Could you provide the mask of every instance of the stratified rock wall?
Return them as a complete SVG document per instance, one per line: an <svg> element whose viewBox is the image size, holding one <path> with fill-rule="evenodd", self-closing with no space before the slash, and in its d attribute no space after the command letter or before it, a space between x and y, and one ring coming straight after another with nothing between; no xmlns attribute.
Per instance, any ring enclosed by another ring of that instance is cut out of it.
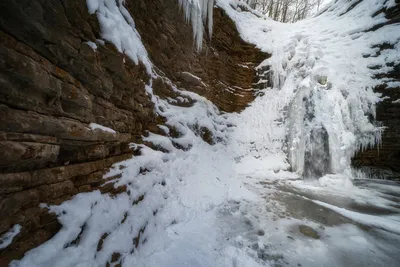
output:
<svg viewBox="0 0 400 267"><path fill-rule="evenodd" d="M242 40L232 20L221 10L214 7L214 24L212 37L207 36L204 40L201 54L197 53L194 44L191 27L181 27L185 22L182 11L176 4L177 0L133 0L127 2L127 6L136 22L136 26L139 32L154 64L174 82L182 87L206 97L222 110L230 112L242 110L250 102L254 99L254 91L257 86L258 78L255 74L254 70L263 60L267 59L268 55L257 50L251 45ZM200 78L201 82L192 79L184 74L188 72Z"/></svg>
<svg viewBox="0 0 400 267"><path fill-rule="evenodd" d="M0 5L0 148L2 152L0 160L0 236L17 223L23 228L12 244L0 253L0 265L5 266L10 260L22 257L25 252L43 243L55 234L60 227L54 215L39 207L39 203L58 204L78 193L99 189L103 192L117 193L125 188L114 188L112 184L104 185L103 175L113 163L132 157L133 153L128 144L134 142L138 143L147 130L155 131L163 119L154 114L153 105L145 91L145 85L150 81L144 65L136 65L110 43L101 41L100 29L96 15L89 15L85 0L38 0L2 0ZM168 78L182 88L196 92L208 98L224 111L239 111L254 99L254 84L257 80L254 68L268 56L242 41L233 22L220 10L214 10L214 35L212 39L204 39L203 51L199 54L195 49L191 25L186 24L177 0L127 0L126 4L135 20L136 25L158 74L164 77L153 81L154 90L162 97L175 97L164 79ZM116 134L99 130L91 130L88 126L92 122L114 129ZM97 45L97 49L92 49L93 43Z"/></svg>
<svg viewBox="0 0 400 267"><path fill-rule="evenodd" d="M377 104L376 117L377 121L381 122L385 128L382 138L382 143L377 147L369 149L360 153L354 158L353 163L356 167L368 167L371 175L377 177L385 178L400 179L400 92L400 86L394 86L390 87L386 84L383 84L374 89L378 92L382 94L383 101ZM388 9L384 9L376 14L384 13L388 21L370 30L375 30L387 24L400 23L400 1L396 0L396 6ZM379 78L383 77L394 82L400 82L400 67L399 63L394 62L388 65L394 69L387 73L379 73ZM386 49L395 49L393 45L383 43L377 47L380 53ZM372 66L378 68L381 66Z"/></svg>

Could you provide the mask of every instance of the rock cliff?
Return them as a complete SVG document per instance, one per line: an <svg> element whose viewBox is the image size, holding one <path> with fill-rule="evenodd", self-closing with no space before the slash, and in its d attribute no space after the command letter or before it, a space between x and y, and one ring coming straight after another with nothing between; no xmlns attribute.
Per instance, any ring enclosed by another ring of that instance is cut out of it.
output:
<svg viewBox="0 0 400 267"><path fill-rule="evenodd" d="M18 1L5 0L0 2L0 147L3 152L0 163L0 236L16 224L22 225L21 231L10 246L0 252L0 265L5 266L10 260L20 258L26 251L39 245L53 236L60 227L54 215L48 214L47 209L39 207L39 203L58 204L79 193L98 189L102 192L117 193L125 188L114 188L112 184L104 185L103 175L113 163L129 158L140 152L130 149L129 142L142 143L141 139L148 131L159 132L157 125L164 119L155 115L153 105L145 90L149 77L143 64L137 65L108 42L101 40L97 17L88 13L86 2L77 0L37 1L24 0ZM125 3L135 21L138 30L160 77L152 86L160 97L176 97L162 77L166 77L180 87L206 97L222 110L229 112L240 111L253 100L258 80L254 67L269 56L241 40L233 22L220 10L214 11L215 29L212 39L205 37L202 52L196 52L191 26L186 23L176 0L131 0ZM90 127L91 122L113 129L116 133Z"/></svg>
<svg viewBox="0 0 400 267"><path fill-rule="evenodd" d="M382 101L377 105L376 116L377 121L381 122L384 127L381 144L376 147L368 149L359 153L354 157L353 164L357 167L366 167L367 173L374 177L394 179L400 179L400 91L399 85L390 86L383 84L375 88L375 91L382 94ZM387 24L400 23L400 1L396 0L396 5L390 9L382 10L376 14L384 13L388 21L380 25L370 30L374 30ZM391 71L378 74L379 78L383 77L395 83L400 81L400 66L399 62L389 63L387 67L392 67ZM377 47L379 55L387 49L395 49L394 46L384 43ZM371 66L371 68L380 68L383 66Z"/></svg>

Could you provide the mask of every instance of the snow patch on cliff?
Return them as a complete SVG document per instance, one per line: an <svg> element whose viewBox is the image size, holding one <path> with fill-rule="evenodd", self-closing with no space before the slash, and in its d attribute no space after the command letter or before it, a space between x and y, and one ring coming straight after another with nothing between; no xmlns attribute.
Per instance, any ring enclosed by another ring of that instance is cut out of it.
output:
<svg viewBox="0 0 400 267"><path fill-rule="evenodd" d="M99 129L99 130L110 133L115 134L116 134L116 131L108 127L95 123L90 123L89 126L90 129L93 130Z"/></svg>
<svg viewBox="0 0 400 267"><path fill-rule="evenodd" d="M152 65L150 61L146 50L141 40L140 35L135 28L135 24L127 9L124 6L124 0L87 0L88 10L90 14L96 14L100 24L101 30L101 38L110 42L115 45L119 52L126 54L127 56L137 64L141 61L145 66L147 71L150 75L152 72Z"/></svg>
<svg viewBox="0 0 400 267"><path fill-rule="evenodd" d="M4 249L5 248L10 245L15 237L19 234L21 230L21 226L18 224L16 224L7 232L0 237L0 250Z"/></svg>

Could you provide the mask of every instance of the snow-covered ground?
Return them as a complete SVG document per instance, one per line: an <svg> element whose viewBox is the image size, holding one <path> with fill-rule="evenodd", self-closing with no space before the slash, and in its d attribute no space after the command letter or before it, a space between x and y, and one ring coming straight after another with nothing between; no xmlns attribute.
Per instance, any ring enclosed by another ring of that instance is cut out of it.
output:
<svg viewBox="0 0 400 267"><path fill-rule="evenodd" d="M173 87L180 96L180 101L195 100L192 107L179 107L153 94L151 81L146 88L155 105L155 112L167 119L166 124L160 126L168 136L150 134L145 140L163 148L164 153L139 144L143 154L115 165L106 177L122 174L112 182L117 186L126 185L127 191L114 197L96 192L80 194L58 206L49 207L50 211L56 213L63 227L51 240L27 253L22 260L13 262L11 266L103 266L107 265L176 267L181 266L234 266L396 266L400 260L398 253L400 242L400 187L396 184L376 185L370 188L365 183L358 186L351 180L350 159L358 149L379 143L381 128L368 118L375 115L375 105L380 99L371 89L381 81L371 79L374 72L368 66L383 65L387 62L399 61L400 25L389 25L372 32L362 32L386 20L382 15L370 16L384 5L384 1L365 0L345 15L340 16L354 1L338 1L330 6L319 16L293 24L284 25L242 10L234 0L220 0L215 2L234 20L243 38L273 55L259 67L269 66L274 87L263 90L258 98L241 114L221 114L213 104L199 95ZM102 26L102 38L113 43L136 62L142 62L153 79L157 76L132 19L121 3L117 5L115 0L87 0L89 11L96 14ZM186 10L191 6L186 3L199 4L187 17L200 16L196 23L207 18L209 1L180 1ZM326 167L328 174L317 180L300 179L304 173L314 174L320 170L310 159ZM362 57L376 54L377 49L370 47L384 41L394 45L396 50L387 50L373 57ZM199 130L207 128L216 144L210 145L201 139ZM173 127L180 133L179 137L172 137L167 134ZM102 130L113 131L94 125Z"/></svg>

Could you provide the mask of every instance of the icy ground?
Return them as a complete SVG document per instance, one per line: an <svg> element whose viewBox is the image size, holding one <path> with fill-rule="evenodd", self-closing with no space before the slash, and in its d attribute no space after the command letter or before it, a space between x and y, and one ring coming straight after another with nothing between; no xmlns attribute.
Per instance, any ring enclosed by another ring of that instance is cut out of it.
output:
<svg viewBox="0 0 400 267"><path fill-rule="evenodd" d="M167 119L166 125L160 125L166 136L151 133L143 139L163 148L160 152L143 145L131 145L141 148L141 155L117 164L106 177L121 176L113 181L117 186L127 185L127 192L114 196L102 195L98 192L80 194L58 206L49 207L50 211L57 213L63 228L51 240L27 253L22 260L13 262L12 266L116 266L205 267L230 266L234 267L269 266L397 266L400 261L400 184L363 179L353 180L349 161L357 150L380 142L381 127L372 121L379 98L371 89L381 81L370 78L379 70L367 68L379 64L381 72L390 70L386 63L399 61L400 25L388 25L373 31L364 31L385 21L383 14L371 17L381 7L393 5L394 1L365 0L344 14L355 1L338 1L330 6L319 16L293 24L281 24L242 9L236 1L220 0L215 3L234 20L243 38L273 55L258 67L268 71L274 86L263 90L251 106L239 114L222 114L209 101L198 95L173 87L181 97L164 100L153 94L151 82L146 89L155 104L157 113ZM120 1L108 0L87 0L89 11L96 14L102 27L102 38L112 43L136 62L142 62L153 79L157 77L133 20ZM308 169L314 174L322 170L307 161L322 156L326 171L320 179L301 179ZM186 0L180 3L198 4L190 16L202 16L201 10L208 6L209 1ZM215 145L207 144L200 136L205 128L212 135ZM375 44L392 43L394 48L378 53ZM189 100L195 103L189 107L175 105ZM183 5L187 14L192 5Z"/></svg>

